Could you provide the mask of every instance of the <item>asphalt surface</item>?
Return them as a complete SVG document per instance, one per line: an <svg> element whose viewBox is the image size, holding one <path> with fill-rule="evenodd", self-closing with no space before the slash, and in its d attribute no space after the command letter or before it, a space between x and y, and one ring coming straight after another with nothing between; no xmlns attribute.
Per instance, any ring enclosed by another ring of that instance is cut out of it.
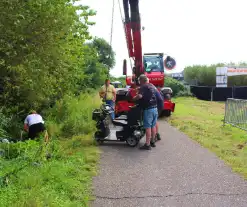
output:
<svg viewBox="0 0 247 207"><path fill-rule="evenodd" d="M141 151L136 148L131 148L122 143L113 143L105 144L101 147L103 152L101 157L100 172L99 176L94 178L94 194L96 199L91 205L95 207L178 207L247 207L247 182L238 175L234 173L218 158L212 153L171 126L164 121L160 122L160 132L162 136L162 140L157 143L157 147L149 151Z"/></svg>

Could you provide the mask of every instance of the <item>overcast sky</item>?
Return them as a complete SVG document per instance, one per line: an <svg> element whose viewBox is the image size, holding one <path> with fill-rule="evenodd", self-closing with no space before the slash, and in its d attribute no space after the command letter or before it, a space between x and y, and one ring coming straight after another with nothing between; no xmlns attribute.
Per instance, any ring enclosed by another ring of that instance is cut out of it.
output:
<svg viewBox="0 0 247 207"><path fill-rule="evenodd" d="M178 71L183 70L184 67L197 64L209 64L221 62L231 62L247 61L247 37L246 16L247 0L168 0L140 0L140 10L142 21L142 26L146 27L142 34L143 52L163 52L170 55L176 59ZM97 16L91 19L97 23L90 30L93 36L101 37L110 42L111 20L112 0L81 0L81 3L88 6L97 11ZM114 75L119 76L122 74L122 62L124 58L128 58L128 54L125 39L118 3L118 0L115 0L115 7L113 41L112 47L116 53L116 67L110 72ZM119 1L122 5L122 0Z"/></svg>

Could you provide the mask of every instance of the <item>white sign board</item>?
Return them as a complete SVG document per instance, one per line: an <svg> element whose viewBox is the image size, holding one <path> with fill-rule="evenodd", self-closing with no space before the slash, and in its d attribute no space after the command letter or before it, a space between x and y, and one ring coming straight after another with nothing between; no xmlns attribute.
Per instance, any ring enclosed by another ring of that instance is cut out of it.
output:
<svg viewBox="0 0 247 207"><path fill-rule="evenodd" d="M247 75L247 68L228 68L227 71L227 76L236 76L243 75Z"/></svg>
<svg viewBox="0 0 247 207"><path fill-rule="evenodd" d="M227 78L228 76L232 76L247 75L247 68L236 68L238 67L234 68L222 67L217 67L216 70L216 87L227 87Z"/></svg>
<svg viewBox="0 0 247 207"><path fill-rule="evenodd" d="M216 87L227 87L227 72L228 68L226 67L217 67L216 70Z"/></svg>

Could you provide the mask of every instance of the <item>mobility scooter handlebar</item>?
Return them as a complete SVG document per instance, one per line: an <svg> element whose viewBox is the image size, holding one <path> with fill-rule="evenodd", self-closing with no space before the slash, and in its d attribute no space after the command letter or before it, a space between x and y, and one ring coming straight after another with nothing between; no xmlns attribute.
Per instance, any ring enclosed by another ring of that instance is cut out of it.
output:
<svg viewBox="0 0 247 207"><path fill-rule="evenodd" d="M104 113L108 114L112 114L110 113L114 112L114 109L111 105L107 104L103 104L101 105L101 109Z"/></svg>
<svg viewBox="0 0 247 207"><path fill-rule="evenodd" d="M139 104L135 104L137 105L129 106L130 109L135 108L139 106Z"/></svg>

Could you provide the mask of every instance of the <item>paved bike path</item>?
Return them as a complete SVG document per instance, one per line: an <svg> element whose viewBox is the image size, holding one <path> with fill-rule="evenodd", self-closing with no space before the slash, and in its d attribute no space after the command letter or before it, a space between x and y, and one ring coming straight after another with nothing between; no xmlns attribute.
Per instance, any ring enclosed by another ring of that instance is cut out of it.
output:
<svg viewBox="0 0 247 207"><path fill-rule="evenodd" d="M115 143L117 144L110 143L101 147L103 152L101 158L100 169L99 176L95 177L94 182L94 194L96 199L91 206L99 207L169 207L247 207L247 182L243 180L240 176L236 174L212 153L171 126L164 121L160 121L160 131L163 139L157 143L157 147L149 151L141 151L135 148L130 148L123 144Z"/></svg>

